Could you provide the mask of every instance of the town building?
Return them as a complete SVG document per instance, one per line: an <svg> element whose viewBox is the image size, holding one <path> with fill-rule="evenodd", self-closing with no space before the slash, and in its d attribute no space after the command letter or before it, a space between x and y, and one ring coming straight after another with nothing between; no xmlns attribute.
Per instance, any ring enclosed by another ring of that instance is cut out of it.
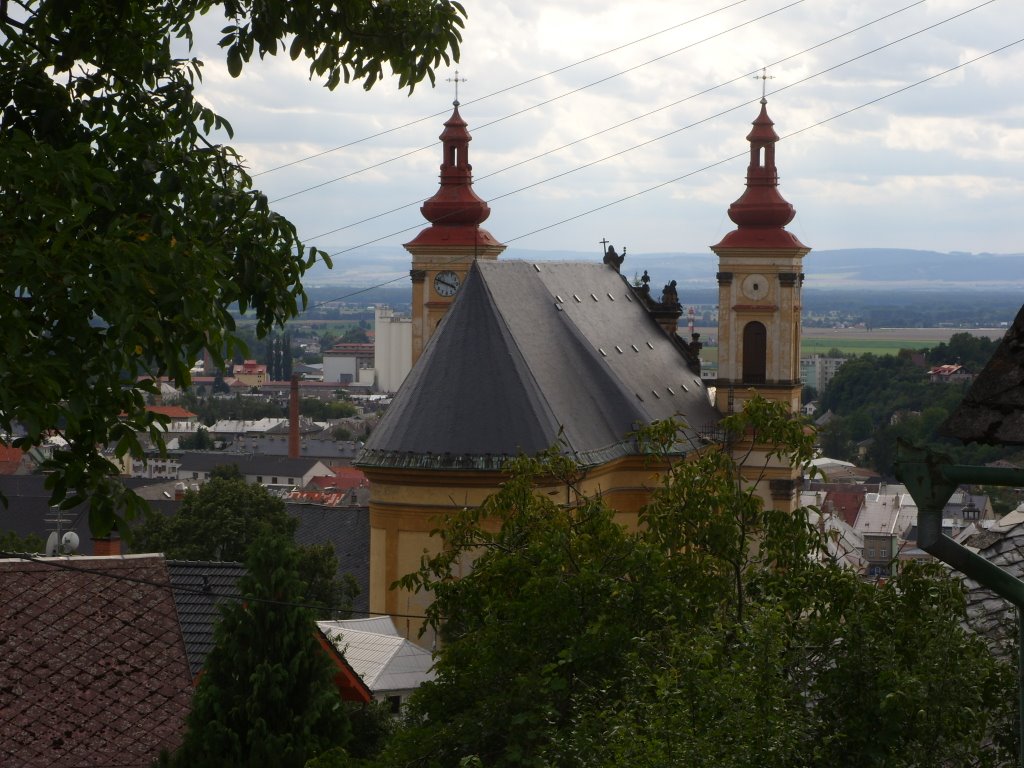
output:
<svg viewBox="0 0 1024 768"><path fill-rule="evenodd" d="M399 388L411 369L412 359L412 319L395 313L390 307L376 306L374 322L375 338L375 365L376 371L375 384L378 392L397 392Z"/></svg>

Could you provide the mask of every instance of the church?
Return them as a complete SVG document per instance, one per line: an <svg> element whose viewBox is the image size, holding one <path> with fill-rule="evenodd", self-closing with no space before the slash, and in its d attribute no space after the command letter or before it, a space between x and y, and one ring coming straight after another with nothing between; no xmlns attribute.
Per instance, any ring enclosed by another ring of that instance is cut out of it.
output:
<svg viewBox="0 0 1024 768"><path fill-rule="evenodd" d="M531 262L499 257L506 247L482 227L491 209L472 189L468 128L456 105L441 134L440 188L420 209L430 225L405 246L412 258L413 306L413 368L355 463L370 478L370 611L391 614L408 637L415 638L428 597L388 588L396 579L418 568L424 552L436 552L440 544L431 534L448 511L479 504L501 486L505 460L519 454L533 455L555 446L579 465L581 491L603 496L626 524L633 523L657 482L657 469L632 436L638 427L674 416L686 425L680 455L699 450L713 440L721 416L739 410L754 391L797 412L800 405L800 338L802 259L810 250L785 228L796 212L779 192L775 156L776 135L764 100L747 138L751 149L744 192L727 210L736 227L712 248L719 265L719 363L713 398L700 376L699 339L684 339L676 332L681 309L674 281L659 291L646 278L635 286L619 273L622 258L610 247L603 262ZM787 466L771 469L761 495L778 508L795 507L799 480ZM570 502L569 490L553 481L537 491Z"/></svg>

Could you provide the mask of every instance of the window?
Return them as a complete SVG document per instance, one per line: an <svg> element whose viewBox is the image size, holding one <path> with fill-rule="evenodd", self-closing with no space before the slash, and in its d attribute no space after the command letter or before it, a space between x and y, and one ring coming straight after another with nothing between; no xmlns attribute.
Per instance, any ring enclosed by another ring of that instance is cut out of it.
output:
<svg viewBox="0 0 1024 768"><path fill-rule="evenodd" d="M742 344L742 382L749 384L763 384L766 380L766 342L767 334L765 326L757 321L751 321L744 326Z"/></svg>
<svg viewBox="0 0 1024 768"><path fill-rule="evenodd" d="M870 547L866 549L866 556L869 560L874 558L874 547Z"/></svg>
<svg viewBox="0 0 1024 768"><path fill-rule="evenodd" d="M277 485L279 481L277 476L273 476L271 480L271 484L276 485Z"/></svg>
<svg viewBox="0 0 1024 768"><path fill-rule="evenodd" d="M401 707L401 697L396 695L397 696L388 696L386 700L390 708L390 712L393 714L399 714Z"/></svg>
<svg viewBox="0 0 1024 768"><path fill-rule="evenodd" d="M879 551L879 557L882 559L887 559L888 557L888 549L886 548L880 548Z"/></svg>
<svg viewBox="0 0 1024 768"><path fill-rule="evenodd" d="M263 476L257 476L256 481L258 484L262 484L263 482Z"/></svg>

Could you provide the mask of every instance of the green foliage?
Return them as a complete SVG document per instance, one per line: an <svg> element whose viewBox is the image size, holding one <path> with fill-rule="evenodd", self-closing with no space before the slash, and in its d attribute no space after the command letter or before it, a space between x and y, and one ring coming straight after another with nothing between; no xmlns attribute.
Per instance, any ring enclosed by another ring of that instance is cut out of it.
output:
<svg viewBox="0 0 1024 768"><path fill-rule="evenodd" d="M287 513L284 502L259 485L246 483L235 464L215 468L210 479L197 491L187 491L179 511L170 519L157 512L148 513L141 524L134 527L131 534L132 549L137 552L163 552L168 558L188 560L213 560L243 562L256 541L269 537L293 545L298 521ZM338 565L333 546L328 543L297 548L297 566L301 579L308 585L301 600L304 604L317 606L324 617L333 617L336 612L349 610L359 588L350 575L340 580L337 575Z"/></svg>
<svg viewBox="0 0 1024 768"><path fill-rule="evenodd" d="M345 400L324 401L314 397L307 397L301 399L300 408L301 413L309 418L316 420L334 420L344 418L349 418L357 414L357 409L352 402Z"/></svg>
<svg viewBox="0 0 1024 768"><path fill-rule="evenodd" d="M830 768L837 766L1005 765L1006 756L992 736L1012 732L1013 673L961 627L963 601L958 584L937 569L910 565L884 586L866 583L827 556L826 540L804 515L765 509L750 483L767 476L770 464L759 451L738 455L713 447L680 461L671 450L679 438L678 425L666 421L641 436L668 471L633 533L621 527L603 500L576 494L573 504L561 506L535 490L537 478L557 478L574 489L577 469L557 454L512 461L510 480L478 510L462 509L443 523L443 550L399 584L434 594L428 620L445 639L436 657L437 678L412 696L409 725L393 740L380 763L395 766L543 766L596 767L688 765L721 768ZM775 457L807 469L814 437L772 403L757 399L723 424L733 446L756 441Z"/></svg>
<svg viewBox="0 0 1024 768"><path fill-rule="evenodd" d="M226 604L220 621L215 628L215 645L209 654L195 694L183 745L174 758L174 764L183 768L226 766L300 768L311 758L348 742L351 730L337 689L333 684L333 667L316 639L316 626L309 610L292 605L304 599L305 585L298 576L298 555L282 538L263 538L254 544L247 561L248 573L239 584L245 600Z"/></svg>
<svg viewBox="0 0 1024 768"><path fill-rule="evenodd" d="M13 531L0 532L0 551L10 553L40 553L44 552L45 546L45 542L40 536L31 533L24 537L20 537Z"/></svg>
<svg viewBox="0 0 1024 768"><path fill-rule="evenodd" d="M842 366L821 395L820 402L823 409L831 409L838 416L822 431L822 449L827 456L857 462L856 443L872 438L866 462L882 475L891 476L896 453L897 440L902 439L909 442L939 444L960 463L981 464L1006 455L1006 450L988 446L962 446L940 436L937 430L961 401L969 384L930 384L925 371L914 365L909 355L883 356L864 355L850 360ZM964 337L977 341L967 334L955 334L954 338Z"/></svg>
<svg viewBox="0 0 1024 768"><path fill-rule="evenodd" d="M1000 343L1000 339L993 340L987 337L977 337L968 333L957 333L952 335L948 343L941 343L928 351L928 362L933 365L952 364L961 364L969 371L973 373L979 373L987 363Z"/></svg>
<svg viewBox="0 0 1024 768"><path fill-rule="evenodd" d="M103 535L121 518L134 516L144 504L112 479L118 469L99 450L113 444L118 456L143 454L136 432L148 430L156 445L163 444L157 418L145 411L144 395L155 392L154 378L166 376L187 387L190 363L206 348L220 366L241 350L231 310L252 314L259 337L296 315L307 299L299 279L324 254L303 247L292 224L269 208L234 150L211 139L216 132L232 135L229 123L196 100L193 83L201 77L203 61L173 57L172 48L191 39L194 16L221 8L232 19L221 41L230 73L237 77L246 61L281 51L310 60L310 74L324 78L328 87L355 79L369 87L382 77L385 64L409 89L458 54L464 8L446 0L247 2L200 0L175 2L29 0L0 6L0 248L5 262L0 278L0 315L5 321L0 361L0 431L12 433L15 421L28 431L18 446L37 446L48 430L57 429L70 441L49 463L52 502L74 505L81 494L90 496L90 523L95 533Z"/></svg>
<svg viewBox="0 0 1024 768"><path fill-rule="evenodd" d="M179 445L182 450L211 450L214 446L214 442L208 431L205 427L200 426L193 435L185 436L179 440Z"/></svg>

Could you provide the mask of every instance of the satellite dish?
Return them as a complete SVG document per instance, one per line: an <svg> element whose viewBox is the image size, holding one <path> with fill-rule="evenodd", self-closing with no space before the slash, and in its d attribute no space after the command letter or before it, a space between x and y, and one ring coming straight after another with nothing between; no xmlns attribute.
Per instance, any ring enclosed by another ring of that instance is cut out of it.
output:
<svg viewBox="0 0 1024 768"><path fill-rule="evenodd" d="M45 548L45 556L55 556L58 552L58 544L57 533L54 531L49 534Z"/></svg>
<svg viewBox="0 0 1024 768"><path fill-rule="evenodd" d="M61 543L61 550L67 554L73 554L78 548L80 541L79 537L74 531L69 531L62 536Z"/></svg>

